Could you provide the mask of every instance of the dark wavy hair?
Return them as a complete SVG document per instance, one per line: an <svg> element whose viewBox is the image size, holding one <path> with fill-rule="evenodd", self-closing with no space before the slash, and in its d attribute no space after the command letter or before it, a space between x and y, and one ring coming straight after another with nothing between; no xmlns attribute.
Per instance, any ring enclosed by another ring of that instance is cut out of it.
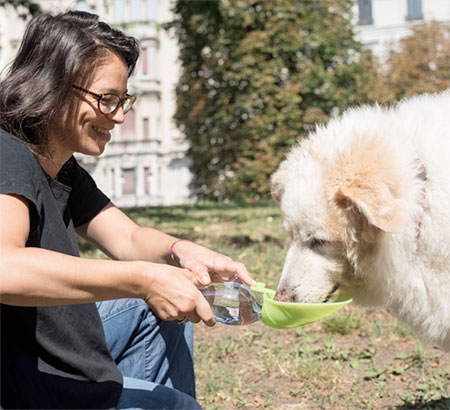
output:
<svg viewBox="0 0 450 410"><path fill-rule="evenodd" d="M54 16L47 14L42 14L35 17L28 24L18 53L0 84L0 127L26 142L35 153L41 155L47 154L49 130L56 125L60 125L64 114L74 107L72 92L72 84L83 76L87 77L102 60L112 52L122 57L127 64L129 76L133 73L139 54L139 46L137 40L99 20L99 16L86 12L72 11Z"/></svg>

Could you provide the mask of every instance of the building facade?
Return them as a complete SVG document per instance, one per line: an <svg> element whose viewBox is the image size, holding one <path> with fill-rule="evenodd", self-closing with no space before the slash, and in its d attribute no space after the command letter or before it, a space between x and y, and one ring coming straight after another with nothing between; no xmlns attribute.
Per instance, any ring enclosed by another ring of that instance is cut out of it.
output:
<svg viewBox="0 0 450 410"><path fill-rule="evenodd" d="M354 12L355 20L355 31L358 39L376 55L382 63L386 60L388 50L397 43L399 39L406 36L411 33L411 28L416 25L431 21L450 22L450 0L355 0Z"/></svg>
<svg viewBox="0 0 450 410"><path fill-rule="evenodd" d="M139 39L142 47L142 54L136 70L129 83L129 92L138 96L135 106L126 116L124 124L115 128L112 140L107 146L103 155L98 158L79 156L79 159L94 178L101 189L120 207L155 205L169 205L189 202L193 200L189 187L191 177L188 160L185 155L188 145L175 125L173 118L176 105L175 87L180 70L176 40L162 28L162 24L172 19L171 8L174 0L35 0L44 10L59 11L74 9L88 11L98 14L105 20ZM389 47L399 39L409 33L412 26L433 20L450 22L450 0L355 0L354 10L356 35L359 40L368 47L382 60L386 58ZM11 7L0 8L0 70L12 59L20 42L25 23Z"/></svg>

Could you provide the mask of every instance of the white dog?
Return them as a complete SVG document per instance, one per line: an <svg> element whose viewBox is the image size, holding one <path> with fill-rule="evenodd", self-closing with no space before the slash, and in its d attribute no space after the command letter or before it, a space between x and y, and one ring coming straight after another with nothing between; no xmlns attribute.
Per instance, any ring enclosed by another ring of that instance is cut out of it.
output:
<svg viewBox="0 0 450 410"><path fill-rule="evenodd" d="M292 237L276 296L278 300L301 302L325 302L337 288L353 296L357 304L383 306L414 329L424 338L450 350L450 90L441 94L419 96L402 101L394 108L385 109L378 106L351 109L339 118L333 119L324 127L319 127L290 152L272 178L272 195L280 206L284 226Z"/></svg>

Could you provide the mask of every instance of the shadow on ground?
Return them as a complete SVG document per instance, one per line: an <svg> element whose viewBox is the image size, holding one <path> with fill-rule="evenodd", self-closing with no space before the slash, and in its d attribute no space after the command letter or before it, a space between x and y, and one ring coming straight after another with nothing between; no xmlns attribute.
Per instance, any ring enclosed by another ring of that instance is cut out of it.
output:
<svg viewBox="0 0 450 410"><path fill-rule="evenodd" d="M248 235L242 234L244 235L223 236L219 239L223 243L232 246L247 246L263 242L264 243L273 243L283 248L285 242L276 237L271 235L266 235L262 239L253 239Z"/></svg>
<svg viewBox="0 0 450 410"><path fill-rule="evenodd" d="M396 408L396 410L450 410L450 398L441 398L443 399L436 400L417 403L413 404L407 403L401 406Z"/></svg>

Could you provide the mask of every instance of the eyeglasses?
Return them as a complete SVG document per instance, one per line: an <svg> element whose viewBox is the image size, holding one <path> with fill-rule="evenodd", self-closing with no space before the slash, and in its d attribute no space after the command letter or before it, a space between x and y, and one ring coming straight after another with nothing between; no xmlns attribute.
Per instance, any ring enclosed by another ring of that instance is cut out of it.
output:
<svg viewBox="0 0 450 410"><path fill-rule="evenodd" d="M110 93L102 94L98 94L77 86L76 85L72 85L73 88L78 90L89 94L96 98L98 103L98 109L102 114L107 115L117 110L118 106L122 106L123 112L125 114L131 109L133 105L136 100L136 96L128 95L122 98L115 94Z"/></svg>

